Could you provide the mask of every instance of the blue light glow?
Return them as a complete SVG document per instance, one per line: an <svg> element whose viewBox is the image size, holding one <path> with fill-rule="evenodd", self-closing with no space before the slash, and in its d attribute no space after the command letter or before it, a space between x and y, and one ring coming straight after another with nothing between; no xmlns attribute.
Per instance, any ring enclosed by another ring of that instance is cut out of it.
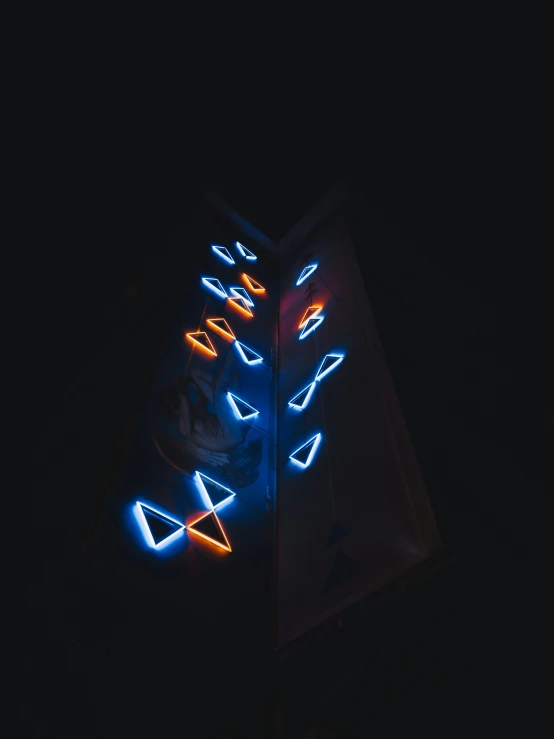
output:
<svg viewBox="0 0 554 739"><path fill-rule="evenodd" d="M254 303L245 288L241 287L229 287L230 292L237 297L242 298L249 306L254 307Z"/></svg>
<svg viewBox="0 0 554 739"><path fill-rule="evenodd" d="M235 262L230 253L226 247L216 245L212 245L212 249L217 255L228 263L234 266Z"/></svg>
<svg viewBox="0 0 554 739"><path fill-rule="evenodd" d="M245 420L253 417L259 414L259 411L254 408L247 403L230 392L227 392L228 399L237 416L241 420ZM237 401L241 406L245 406L253 412L246 414L248 415L242 415L240 410L237 405Z"/></svg>
<svg viewBox="0 0 554 739"><path fill-rule="evenodd" d="M304 269L303 269L296 283L297 286L307 279L316 269L318 265L317 263L306 266Z"/></svg>
<svg viewBox="0 0 554 739"><path fill-rule="evenodd" d="M344 358L344 355L338 354L327 354L324 358L320 366L316 375L315 380L318 381L327 374L337 367L341 363ZM324 365L327 365L324 370ZM336 360L333 362L332 360Z"/></svg>
<svg viewBox="0 0 554 739"><path fill-rule="evenodd" d="M256 364L262 362L263 358L255 352L247 347L243 344L237 340L235 344L243 361L249 364Z"/></svg>
<svg viewBox="0 0 554 739"><path fill-rule="evenodd" d="M203 284L211 290L220 297L226 298L228 297L220 281L216 278L211 278L203 277L202 280Z"/></svg>
<svg viewBox="0 0 554 739"><path fill-rule="evenodd" d="M301 391L288 402L288 406L289 405L297 409L301 409L305 408L308 403L315 388L315 381ZM302 403L294 402L303 395L307 390L308 392L301 402Z"/></svg>
<svg viewBox="0 0 554 739"><path fill-rule="evenodd" d="M321 441L321 433L318 433L295 451L289 457L294 463L303 468L308 467L311 463L318 447ZM297 459L294 456L306 450L311 444L311 447L308 456L304 462Z"/></svg>
<svg viewBox="0 0 554 739"><path fill-rule="evenodd" d="M224 486L208 477L202 473L195 471L197 485L201 493L207 507L214 510L230 501L236 494L236 493ZM229 494L220 500L214 505L211 499L204 483L204 479L218 488Z"/></svg>
<svg viewBox="0 0 554 739"><path fill-rule="evenodd" d="M318 317L311 318L307 321L299 336L300 341L305 338L305 337L317 328L318 328L324 319L324 316L316 316Z"/></svg>
<svg viewBox="0 0 554 739"><path fill-rule="evenodd" d="M148 545L152 548L159 550L166 546L184 533L185 528L185 524L174 519L166 513L161 512L150 504L147 505L136 500L135 509L135 515L144 537ZM179 528L157 543L155 541L145 516L143 508L149 511L154 515L163 520L179 527Z"/></svg>
<svg viewBox="0 0 554 739"><path fill-rule="evenodd" d="M239 251L240 254L248 260L253 261L254 261L258 258L252 252L239 242L237 242L239 241L235 242L236 246Z"/></svg>

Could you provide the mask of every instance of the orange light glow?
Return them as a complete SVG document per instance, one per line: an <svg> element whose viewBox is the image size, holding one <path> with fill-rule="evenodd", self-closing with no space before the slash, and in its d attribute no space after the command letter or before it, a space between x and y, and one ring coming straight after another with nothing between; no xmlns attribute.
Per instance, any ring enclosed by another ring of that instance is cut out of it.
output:
<svg viewBox="0 0 554 739"><path fill-rule="evenodd" d="M223 318L212 318L206 320L206 324L213 330L221 336L226 339L235 340L236 338L231 329L227 321Z"/></svg>
<svg viewBox="0 0 554 739"><path fill-rule="evenodd" d="M194 344L194 345L199 347L207 353L213 356L217 356L217 353L206 332L202 332L197 332L185 333L186 338Z"/></svg>
<svg viewBox="0 0 554 739"><path fill-rule="evenodd" d="M251 311L249 307L243 298L236 297L232 297L227 299L234 307L249 317L253 317L253 313Z"/></svg>
<svg viewBox="0 0 554 739"><path fill-rule="evenodd" d="M200 537L220 548L226 551L232 552L231 547L220 521L215 512L216 511L210 511L196 519L192 524L187 524L187 531L191 532ZM195 530L193 526L205 518L211 515L213 515L216 524L225 542L225 544L214 539L205 534Z"/></svg>
<svg viewBox="0 0 554 739"><path fill-rule="evenodd" d="M314 305L307 308L301 321L298 328L301 329L307 322L310 318L314 317L320 313L324 306L317 304L319 305Z"/></svg>
<svg viewBox="0 0 554 739"><path fill-rule="evenodd" d="M253 292L258 293L262 293L266 291L265 289L261 284L254 280L246 274L242 272L242 277L243 281L249 289Z"/></svg>

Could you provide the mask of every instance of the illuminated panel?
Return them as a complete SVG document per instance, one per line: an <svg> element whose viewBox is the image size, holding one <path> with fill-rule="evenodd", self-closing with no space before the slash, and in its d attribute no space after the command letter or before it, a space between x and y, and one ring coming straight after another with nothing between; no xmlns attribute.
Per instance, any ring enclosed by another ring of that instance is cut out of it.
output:
<svg viewBox="0 0 554 739"><path fill-rule="evenodd" d="M247 288L249 288L252 292L259 293L264 293L265 289L262 285L244 273L242 273L242 278L245 283Z"/></svg>
<svg viewBox="0 0 554 739"><path fill-rule="evenodd" d="M315 378L316 382L319 380L334 369L341 363L344 358L344 355L336 354L327 354L324 358L319 368Z"/></svg>
<svg viewBox="0 0 554 739"><path fill-rule="evenodd" d="M226 339L235 340L236 338L231 329L227 321L223 318L212 318L206 320L206 324L213 330L224 338Z"/></svg>
<svg viewBox="0 0 554 739"><path fill-rule="evenodd" d="M305 408L308 403L315 388L315 380L307 387L301 391L288 402L288 405L301 410L301 409Z"/></svg>
<svg viewBox="0 0 554 739"><path fill-rule="evenodd" d="M315 318L309 318L301 332L299 336L300 340L305 338L308 334L315 330L322 322L325 316L319 316Z"/></svg>
<svg viewBox="0 0 554 739"><path fill-rule="evenodd" d="M220 246L216 245L212 245L212 249L217 255L228 263L234 266L235 262L227 248Z"/></svg>
<svg viewBox="0 0 554 739"><path fill-rule="evenodd" d="M243 344L237 340L235 344L243 361L249 364L256 364L262 362L263 358L252 350L247 347Z"/></svg>
<svg viewBox="0 0 554 739"><path fill-rule="evenodd" d="M312 264L305 267L302 271L296 283L297 286L307 279L316 269L318 265L317 264Z"/></svg>
<svg viewBox="0 0 554 739"><path fill-rule="evenodd" d="M243 298L239 297L231 297L226 299L233 307L249 317L253 317L253 314L249 307Z"/></svg>
<svg viewBox="0 0 554 739"><path fill-rule="evenodd" d="M198 471L195 472L197 485L208 508L215 509L229 501L236 495L236 493Z"/></svg>
<svg viewBox="0 0 554 739"><path fill-rule="evenodd" d="M253 261L257 259L256 255L239 242L235 242L235 243L238 250L240 254L248 260Z"/></svg>
<svg viewBox="0 0 554 739"><path fill-rule="evenodd" d="M151 548L160 549L164 547L172 541L183 534L185 529L185 525L162 512L149 505L136 501L135 510L136 517L144 537L147 543Z"/></svg>
<svg viewBox="0 0 554 739"><path fill-rule="evenodd" d="M245 288L239 287L232 287L228 290L234 295L243 299L249 306L254 307L254 302L253 302Z"/></svg>
<svg viewBox="0 0 554 739"><path fill-rule="evenodd" d="M211 511L202 516L193 523L187 526L188 531L229 552L233 551L215 511Z"/></svg>
<svg viewBox="0 0 554 739"><path fill-rule="evenodd" d="M237 416L240 420L245 420L253 417L259 414L259 411L254 408L230 392L227 392L228 399L235 412Z"/></svg>
<svg viewBox="0 0 554 739"><path fill-rule="evenodd" d="M321 311L324 307L321 305L314 305L309 307L308 307L298 327L299 329L303 328L309 319L309 318L317 316Z"/></svg>
<svg viewBox="0 0 554 739"><path fill-rule="evenodd" d="M317 449L321 441L321 433L318 433L294 452L289 457L293 462L303 468L305 468L310 465Z"/></svg>
<svg viewBox="0 0 554 739"><path fill-rule="evenodd" d="M206 332L194 332L190 333L185 333L186 338L190 341L195 345L200 347L201 349L214 356L217 356L217 353L214 348L211 342L209 337Z"/></svg>
<svg viewBox="0 0 554 739"><path fill-rule="evenodd" d="M228 296L221 283L217 278L212 278L202 277L202 283L220 297L227 298Z"/></svg>

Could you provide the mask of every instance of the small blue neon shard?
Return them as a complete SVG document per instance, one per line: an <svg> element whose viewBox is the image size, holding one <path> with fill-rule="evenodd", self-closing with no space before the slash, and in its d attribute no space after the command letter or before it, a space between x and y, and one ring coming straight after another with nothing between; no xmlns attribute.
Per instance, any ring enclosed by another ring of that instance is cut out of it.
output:
<svg viewBox="0 0 554 739"><path fill-rule="evenodd" d="M299 336L300 340L305 338L308 334L315 330L321 323L324 319L324 316L316 316L318 317L311 318L307 321Z"/></svg>
<svg viewBox="0 0 554 739"><path fill-rule="evenodd" d="M196 470L196 479L198 487L208 508L214 510L232 499L236 494L231 490Z"/></svg>
<svg viewBox="0 0 554 739"><path fill-rule="evenodd" d="M247 403L231 393L232 392L227 392L228 398L231 405L239 419L244 420L251 418L259 414L259 411L254 408Z"/></svg>
<svg viewBox="0 0 554 739"><path fill-rule="evenodd" d="M252 350L247 347L243 344L238 341L235 341L235 344L243 361L249 364L256 364L262 362L263 358Z"/></svg>
<svg viewBox="0 0 554 739"><path fill-rule="evenodd" d="M305 267L302 271L296 283L297 286L301 284L305 280L315 271L318 265L316 264L312 264Z"/></svg>
<svg viewBox="0 0 554 739"><path fill-rule="evenodd" d="M308 403L315 388L315 381L308 386L304 389L288 402L288 405L298 409L304 409Z"/></svg>
<svg viewBox="0 0 554 739"><path fill-rule="evenodd" d="M238 250L240 254L248 260L253 261L257 259L256 255L239 242L235 242L235 243Z"/></svg>
<svg viewBox="0 0 554 739"><path fill-rule="evenodd" d="M203 284L211 290L220 297L226 298L228 297L220 281L216 278L211 278L203 277L202 280Z"/></svg>
<svg viewBox="0 0 554 739"><path fill-rule="evenodd" d="M316 381L320 380L323 377L330 372L340 364L344 358L344 355L334 354L327 354L324 358L319 368L315 378Z"/></svg>
<svg viewBox="0 0 554 739"><path fill-rule="evenodd" d="M151 548L160 549L164 547L179 536L183 534L185 525L149 505L136 501L135 512L137 519L144 537L146 541Z"/></svg>
<svg viewBox="0 0 554 739"><path fill-rule="evenodd" d="M296 464L304 468L309 466L321 441L321 433L318 433L290 455L290 459Z"/></svg>
<svg viewBox="0 0 554 739"><path fill-rule="evenodd" d="M239 287L231 287L229 289L231 293L238 297L242 298L249 306L254 307L254 302L253 302L245 288Z"/></svg>
<svg viewBox="0 0 554 739"><path fill-rule="evenodd" d="M216 245L212 245L212 249L217 255L223 259L228 263L232 265L236 263L235 262L230 253L226 247Z"/></svg>

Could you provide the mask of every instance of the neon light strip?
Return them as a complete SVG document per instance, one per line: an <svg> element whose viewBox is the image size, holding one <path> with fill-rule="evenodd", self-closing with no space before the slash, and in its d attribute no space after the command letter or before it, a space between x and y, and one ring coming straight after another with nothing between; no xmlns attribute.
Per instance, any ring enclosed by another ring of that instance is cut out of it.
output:
<svg viewBox="0 0 554 739"><path fill-rule="evenodd" d="M317 268L318 263L306 266L302 271L296 283L297 286L307 279Z"/></svg>
<svg viewBox="0 0 554 739"><path fill-rule="evenodd" d="M263 358L255 352L237 340L235 344L244 362L251 364L256 364L262 362ZM248 360L243 350L243 347L251 352L259 359Z"/></svg>
<svg viewBox="0 0 554 739"><path fill-rule="evenodd" d="M253 417L259 414L259 411L254 408L247 403L230 392L227 393L229 401L235 412L237 416L241 420L245 420ZM253 411L250 415L242 416L235 402L236 399Z"/></svg>
<svg viewBox="0 0 554 739"><path fill-rule="evenodd" d="M234 266L235 262L227 248L222 246L212 245L212 250L220 257L230 264Z"/></svg>
<svg viewBox="0 0 554 739"><path fill-rule="evenodd" d="M291 454L289 458L296 464L303 468L305 468L310 465L312 461L316 451L321 441L321 433L318 433L295 451ZM294 458L294 454L296 454L307 446L313 442L313 445L307 459L305 463L299 461Z"/></svg>
<svg viewBox="0 0 554 739"><path fill-rule="evenodd" d="M202 281L206 287L207 287L220 297L226 298L228 297L220 281L216 278L209 278L203 277ZM217 283L217 286L213 284L213 282Z"/></svg>
<svg viewBox="0 0 554 739"><path fill-rule="evenodd" d="M159 550L164 547L178 536L182 534L186 527L183 523L174 519L165 513L163 513L152 506L136 501L135 506L135 515L147 544L152 548ZM143 508L150 510L156 515L173 523L181 528L173 532L156 544L154 541L152 534L144 513Z"/></svg>
<svg viewBox="0 0 554 739"><path fill-rule="evenodd" d="M205 351L213 355L213 356L217 356L217 353L214 348L206 332L193 332L187 333L185 335L187 339L195 344ZM194 338L197 336L204 336L209 345L209 347L202 343L198 339Z"/></svg>
<svg viewBox="0 0 554 739"><path fill-rule="evenodd" d="M230 544L228 540L221 524L215 512L216 511L211 511L206 514L195 520L193 524L189 524L187 528L189 532L193 533L198 536L223 549L230 552L232 551ZM208 515L213 515L220 531L226 543L226 546L223 544L202 533L195 530L192 527Z"/></svg>
<svg viewBox="0 0 554 739"><path fill-rule="evenodd" d="M301 391L288 402L288 405L298 409L304 409L308 403L315 388L315 380L312 383ZM309 387L309 391L306 396L302 404L303 405L299 405L293 401L305 392Z"/></svg>
<svg viewBox="0 0 554 739"><path fill-rule="evenodd" d="M307 308L303 317L298 327L300 329L304 327L307 322L310 318L314 318L320 313L324 306L318 304L318 305L311 306Z"/></svg>
<svg viewBox="0 0 554 739"><path fill-rule="evenodd" d="M196 471L196 478L202 494L208 501L208 506L213 510L226 503L234 497L236 493L200 472ZM229 497L222 500L214 506L207 491L202 478L207 480L217 486L221 488L229 493Z"/></svg>
<svg viewBox="0 0 554 739"><path fill-rule="evenodd" d="M316 374L315 380L318 381L338 366L342 361L344 359L344 355L334 354L326 354ZM325 363L325 360L329 357L336 358L337 361L332 364L326 369L320 374L321 369Z"/></svg>
<svg viewBox="0 0 554 739"><path fill-rule="evenodd" d="M319 316L316 318L310 318L307 323L302 330L301 334L299 336L299 340L303 339L309 334L317 328L318 328L324 319L324 316ZM313 323L308 323L313 320Z"/></svg>
<svg viewBox="0 0 554 739"><path fill-rule="evenodd" d="M262 293L266 291L264 287L258 282L254 280L245 273L242 273L242 278L248 288L253 292L258 293Z"/></svg>
<svg viewBox="0 0 554 739"><path fill-rule="evenodd" d="M247 292L245 288L239 287L232 287L228 290L237 297L242 298L249 306L254 307L254 303Z"/></svg>
<svg viewBox="0 0 554 739"><path fill-rule="evenodd" d="M222 318L214 318L212 319L207 319L206 324L214 331L219 334L224 338L235 340L236 338L231 329L226 319ZM217 321L224 323L226 327L226 329L218 325L216 322Z"/></svg>
<svg viewBox="0 0 554 739"><path fill-rule="evenodd" d="M240 254L248 260L253 261L254 261L258 258L250 250L243 246L240 242L236 241L235 243L237 248L238 249Z"/></svg>
<svg viewBox="0 0 554 739"><path fill-rule="evenodd" d="M253 314L249 307L245 301L242 297L228 297L227 301L237 309L242 312L249 317L253 317Z"/></svg>

